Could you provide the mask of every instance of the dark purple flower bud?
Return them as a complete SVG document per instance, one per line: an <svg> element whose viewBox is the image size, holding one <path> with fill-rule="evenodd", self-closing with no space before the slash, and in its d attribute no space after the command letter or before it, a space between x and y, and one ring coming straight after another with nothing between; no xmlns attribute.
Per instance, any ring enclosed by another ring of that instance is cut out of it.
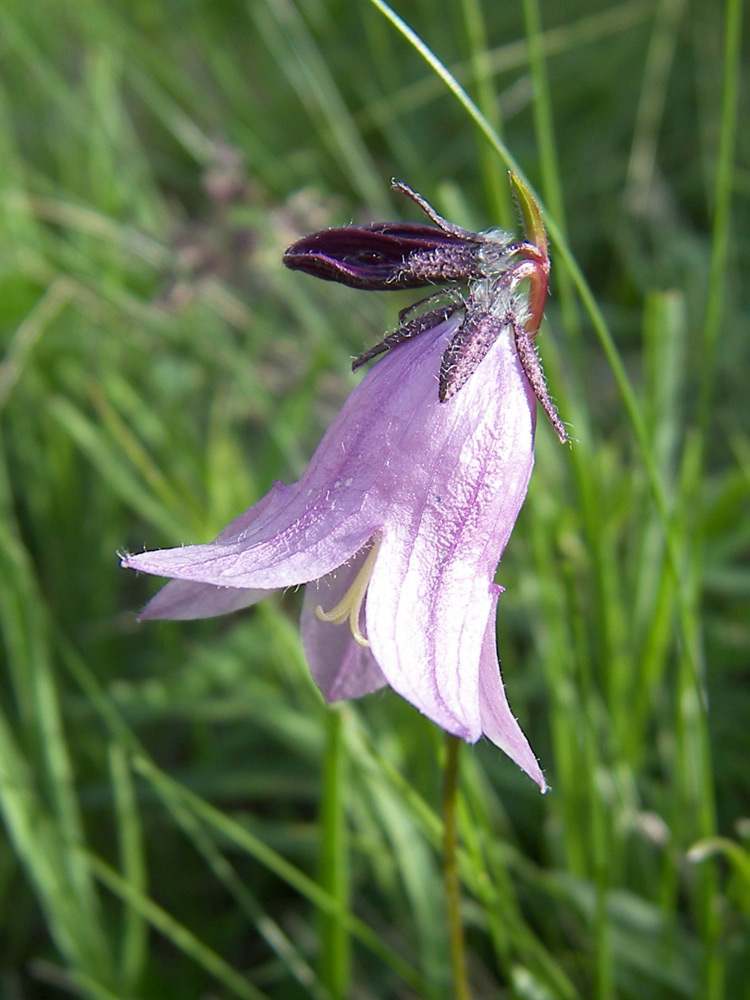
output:
<svg viewBox="0 0 750 1000"><path fill-rule="evenodd" d="M456 235L427 224L407 223L376 223L365 226L350 226L320 231L296 241L285 253L283 259L287 267L303 271L317 277L368 290L395 290L482 276L482 266L480 252L484 242L478 234Z"/></svg>
<svg viewBox="0 0 750 1000"><path fill-rule="evenodd" d="M318 277L369 290L391 290L480 278L493 271L512 238L503 232L475 233L464 229L444 219L416 192L401 182L393 182L393 187L413 200L434 224L389 222L336 228L316 232L295 242L284 254L284 263L292 269L298 269Z"/></svg>

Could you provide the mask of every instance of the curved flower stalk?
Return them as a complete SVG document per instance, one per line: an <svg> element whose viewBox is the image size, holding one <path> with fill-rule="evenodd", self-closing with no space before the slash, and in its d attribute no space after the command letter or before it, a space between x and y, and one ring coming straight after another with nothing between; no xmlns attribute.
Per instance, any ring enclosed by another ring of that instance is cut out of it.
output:
<svg viewBox="0 0 750 1000"><path fill-rule="evenodd" d="M546 266L546 250L504 239L490 270L477 255L467 275L467 257L481 250L483 237L451 227L387 224L327 231L306 239L318 255L310 270L337 279L347 267L361 287L381 287L393 273L417 284L402 241L415 239L423 270L425 254L450 252L452 234L465 261L451 264L469 283L468 297L454 295L454 305L429 312L418 333L410 332L366 374L324 436L301 479L291 486L276 482L267 495L228 526L212 543L125 556L123 566L171 579L144 609L141 618L187 619L214 616L250 606L274 589L306 584L301 624L302 640L313 676L327 701L355 698L388 685L448 732L474 743L483 733L546 790L543 774L508 704L499 670L495 634L496 606L501 589L492 579L525 497L533 463L535 398L544 383L530 339L542 314L532 301L536 269ZM368 255L371 234L386 239L386 251ZM445 370L457 372L449 394L440 391ZM300 268L300 243L289 250L286 262ZM529 278L532 292L525 296L518 287Z"/></svg>

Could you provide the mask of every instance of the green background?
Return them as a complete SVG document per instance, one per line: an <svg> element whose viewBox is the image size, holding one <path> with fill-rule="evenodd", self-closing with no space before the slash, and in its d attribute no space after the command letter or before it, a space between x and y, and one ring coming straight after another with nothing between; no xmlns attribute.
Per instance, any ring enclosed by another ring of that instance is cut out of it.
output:
<svg viewBox="0 0 750 1000"><path fill-rule="evenodd" d="M441 876L441 733L390 691L328 711L310 680L298 640L299 593L283 593L230 620L138 625L134 617L157 583L118 569L116 552L208 540L277 479L294 481L353 384L348 361L392 326L409 296L357 292L283 270L280 253L299 234L353 220L416 218L413 206L390 195L390 177L403 178L453 221L474 229L516 225L502 155L376 0L4 1L0 17L0 994L14 1000L45 998L450 998ZM565 449L540 417L532 489L500 569L499 646L509 698L553 786L547 797L487 743L462 752L460 858L470 978L477 997L586 1000L748 997L750 886L750 670L750 450L747 382L750 147L740 2L403 0L398 11L479 105L543 200L552 238L553 289L539 343L552 391L576 441Z"/></svg>

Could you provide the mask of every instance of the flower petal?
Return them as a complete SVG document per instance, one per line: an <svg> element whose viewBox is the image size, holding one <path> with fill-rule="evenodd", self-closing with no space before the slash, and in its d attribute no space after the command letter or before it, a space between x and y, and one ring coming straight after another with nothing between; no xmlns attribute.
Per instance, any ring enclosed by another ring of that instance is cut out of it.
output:
<svg viewBox="0 0 750 1000"><path fill-rule="evenodd" d="M269 595L269 590L257 590L223 587L183 580L172 580L158 591L156 595L148 602L139 616L139 620L163 619L178 620L187 620L213 617L233 612L251 606Z"/></svg>
<svg viewBox="0 0 750 1000"><path fill-rule="evenodd" d="M362 510L365 495L349 478L346 489L342 478L328 478L319 461L317 470L313 462L299 482L290 486L277 482L259 502L235 520L211 543L127 555L122 561L123 566L143 572L222 587L271 590L310 581L333 570L364 545L377 528L377 517ZM330 460L329 448L323 452L323 441L316 454Z"/></svg>
<svg viewBox="0 0 750 1000"><path fill-rule="evenodd" d="M328 611L340 601L353 582L369 551L369 545L345 565L306 587L301 620L301 635L307 661L314 679L328 702L360 697L384 686L387 682L369 648L362 647L354 640L348 622L336 625L320 621L315 614L318 605Z"/></svg>
<svg viewBox="0 0 750 1000"><path fill-rule="evenodd" d="M495 571L524 499L533 464L534 411L533 397L518 360L510 331L505 328L468 384L444 404L436 399L433 373L415 375L430 384L431 391L420 407L420 419L407 425L392 452L391 465L402 472L402 486L394 489L392 505L368 591L367 632L375 658L392 687L443 728L472 742L482 734L479 683L479 666L487 626L496 606L491 586Z"/></svg>
<svg viewBox="0 0 750 1000"><path fill-rule="evenodd" d="M375 365L351 395L323 438L302 478L292 486L276 482L269 493L232 523L211 543L125 556L122 566L157 575L233 588L272 589L306 583L326 575L355 555L389 517L396 497L407 503L412 494L409 476L413 461L414 428L420 425L424 408L438 407L436 376L442 351L460 319L455 316L393 352L385 364ZM406 437L407 448L400 443Z"/></svg>
<svg viewBox="0 0 750 1000"><path fill-rule="evenodd" d="M545 778L529 744L508 704L498 662L496 647L495 613L493 608L485 634L479 669L479 693L481 724L484 735L500 748L524 771L537 783L543 793L547 791ZM495 607L501 589L495 586L493 590L493 604Z"/></svg>

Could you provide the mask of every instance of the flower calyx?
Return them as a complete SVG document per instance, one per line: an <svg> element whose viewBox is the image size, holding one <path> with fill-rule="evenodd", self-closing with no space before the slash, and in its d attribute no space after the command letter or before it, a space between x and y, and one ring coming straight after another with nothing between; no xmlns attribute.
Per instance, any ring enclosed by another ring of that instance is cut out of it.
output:
<svg viewBox="0 0 750 1000"><path fill-rule="evenodd" d="M444 404L461 390L501 334L508 331L514 339L520 363L537 398L563 444L569 436L548 393L543 371L533 343L542 319L548 288L550 266L547 239L539 209L529 189L511 172L510 182L527 238L517 242L510 233L496 229L483 232L471 232L444 219L421 195L401 181L392 181L392 187L414 201L429 219L430 223L375 223L326 229L296 241L283 255L287 267L365 290L394 290L438 284L448 286L401 313L398 327L352 362L353 370L459 313L461 321L443 356L439 375L438 398Z"/></svg>

